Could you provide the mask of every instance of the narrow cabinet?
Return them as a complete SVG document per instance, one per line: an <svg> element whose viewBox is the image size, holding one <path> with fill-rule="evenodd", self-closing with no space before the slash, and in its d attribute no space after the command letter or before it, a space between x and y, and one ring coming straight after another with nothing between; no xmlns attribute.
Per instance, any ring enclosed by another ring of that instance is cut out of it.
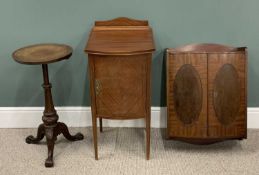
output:
<svg viewBox="0 0 259 175"><path fill-rule="evenodd" d="M167 137L171 138L199 144L213 143L227 139L239 139L246 138L247 127L246 106L247 108L246 85L247 77L246 73L247 57L246 48L237 48L215 44L194 44L172 49L167 49Z"/></svg>
<svg viewBox="0 0 259 175"><path fill-rule="evenodd" d="M155 49L153 38L153 33L146 20L138 20L122 17L105 21L96 21L94 26L91 31L89 37L85 50L88 56L90 78L91 104L93 128L93 138L95 154L95 159L98 160L97 137L97 119L99 119L100 126L100 130L102 133L102 120L105 119L127 120L131 119L144 119L146 124L145 130L146 132L146 159L149 159L150 155L150 124L151 120L150 113L150 93L151 89L150 85L152 53Z"/></svg>

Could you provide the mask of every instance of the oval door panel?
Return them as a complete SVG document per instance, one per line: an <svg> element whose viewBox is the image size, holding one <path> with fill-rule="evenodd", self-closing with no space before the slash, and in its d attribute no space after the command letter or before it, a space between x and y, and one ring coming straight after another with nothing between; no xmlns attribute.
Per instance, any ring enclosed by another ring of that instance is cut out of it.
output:
<svg viewBox="0 0 259 175"><path fill-rule="evenodd" d="M178 71L175 77L175 79L173 87L174 101L174 105L177 116L182 123L186 124L191 124L198 119L202 106L202 87L200 78L198 73L193 66L189 64L184 64Z"/></svg>
<svg viewBox="0 0 259 175"><path fill-rule="evenodd" d="M234 66L230 64L224 64L218 72L214 81L214 93L213 91L214 97L213 101L214 103L214 108L216 115L216 116L221 124L228 125L230 124L235 120L238 115L240 103L240 84L238 74Z"/></svg>

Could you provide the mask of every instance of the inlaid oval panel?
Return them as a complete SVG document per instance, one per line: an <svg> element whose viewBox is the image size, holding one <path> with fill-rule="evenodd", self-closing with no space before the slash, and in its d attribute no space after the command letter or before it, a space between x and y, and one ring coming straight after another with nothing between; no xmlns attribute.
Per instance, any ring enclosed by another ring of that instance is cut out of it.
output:
<svg viewBox="0 0 259 175"><path fill-rule="evenodd" d="M228 125L232 123L238 115L240 103L240 84L238 74L234 66L230 64L226 64L222 66L218 72L214 81L214 93L213 91L214 96L213 100L214 104L214 109L219 122L225 125Z"/></svg>
<svg viewBox="0 0 259 175"><path fill-rule="evenodd" d="M185 124L191 124L198 119L202 106L202 87L200 78L198 73L193 66L189 64L184 64L178 71L175 77L174 86L173 84L174 104L176 113L179 120Z"/></svg>

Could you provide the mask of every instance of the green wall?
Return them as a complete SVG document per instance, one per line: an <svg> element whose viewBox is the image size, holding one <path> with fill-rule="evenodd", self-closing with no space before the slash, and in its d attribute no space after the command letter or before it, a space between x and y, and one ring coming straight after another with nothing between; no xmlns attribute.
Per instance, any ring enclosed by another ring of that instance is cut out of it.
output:
<svg viewBox="0 0 259 175"><path fill-rule="evenodd" d="M20 47L30 44L45 42L50 42L65 43L71 45L74 50L73 56L69 60L52 64L49 66L50 76L53 86L53 93L55 104L59 106L90 106L88 76L86 75L87 69L87 60L84 54L83 49L88 37L89 32L95 20L104 20L122 16L140 19L148 19L153 29L157 49L153 57L152 76L152 106L165 106L165 85L163 71L163 52L165 48L178 46L189 43L206 42L222 43L235 46L247 46L249 50L249 60L248 103L249 107L255 107L259 105L259 30L259 0L1 0L0 9L0 106L39 106L43 105L42 75L40 66L21 65L13 61L11 57L11 52Z"/></svg>

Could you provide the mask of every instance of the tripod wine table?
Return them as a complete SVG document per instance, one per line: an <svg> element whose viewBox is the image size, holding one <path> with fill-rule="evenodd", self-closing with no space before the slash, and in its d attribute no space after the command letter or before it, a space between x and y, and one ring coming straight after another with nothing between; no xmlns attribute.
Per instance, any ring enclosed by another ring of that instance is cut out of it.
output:
<svg viewBox="0 0 259 175"><path fill-rule="evenodd" d="M15 51L12 56L13 56L14 60L22 64L37 65L42 64L43 76L44 82L42 86L44 88L45 98L45 107L42 119L44 123L39 125L37 135L37 137L29 136L25 139L28 144L35 144L42 140L44 136L46 136L48 151L48 156L45 162L46 167L53 167L53 155L54 145L58 135L62 133L65 137L67 139L71 141L83 140L83 136L80 132L73 136L69 132L67 127L64 123L58 122L58 116L53 103L51 91L51 85L49 81L48 72L48 64L59 61L64 59L68 59L72 54L72 49L70 46L59 44L40 44L36 45L33 45L22 48Z"/></svg>

